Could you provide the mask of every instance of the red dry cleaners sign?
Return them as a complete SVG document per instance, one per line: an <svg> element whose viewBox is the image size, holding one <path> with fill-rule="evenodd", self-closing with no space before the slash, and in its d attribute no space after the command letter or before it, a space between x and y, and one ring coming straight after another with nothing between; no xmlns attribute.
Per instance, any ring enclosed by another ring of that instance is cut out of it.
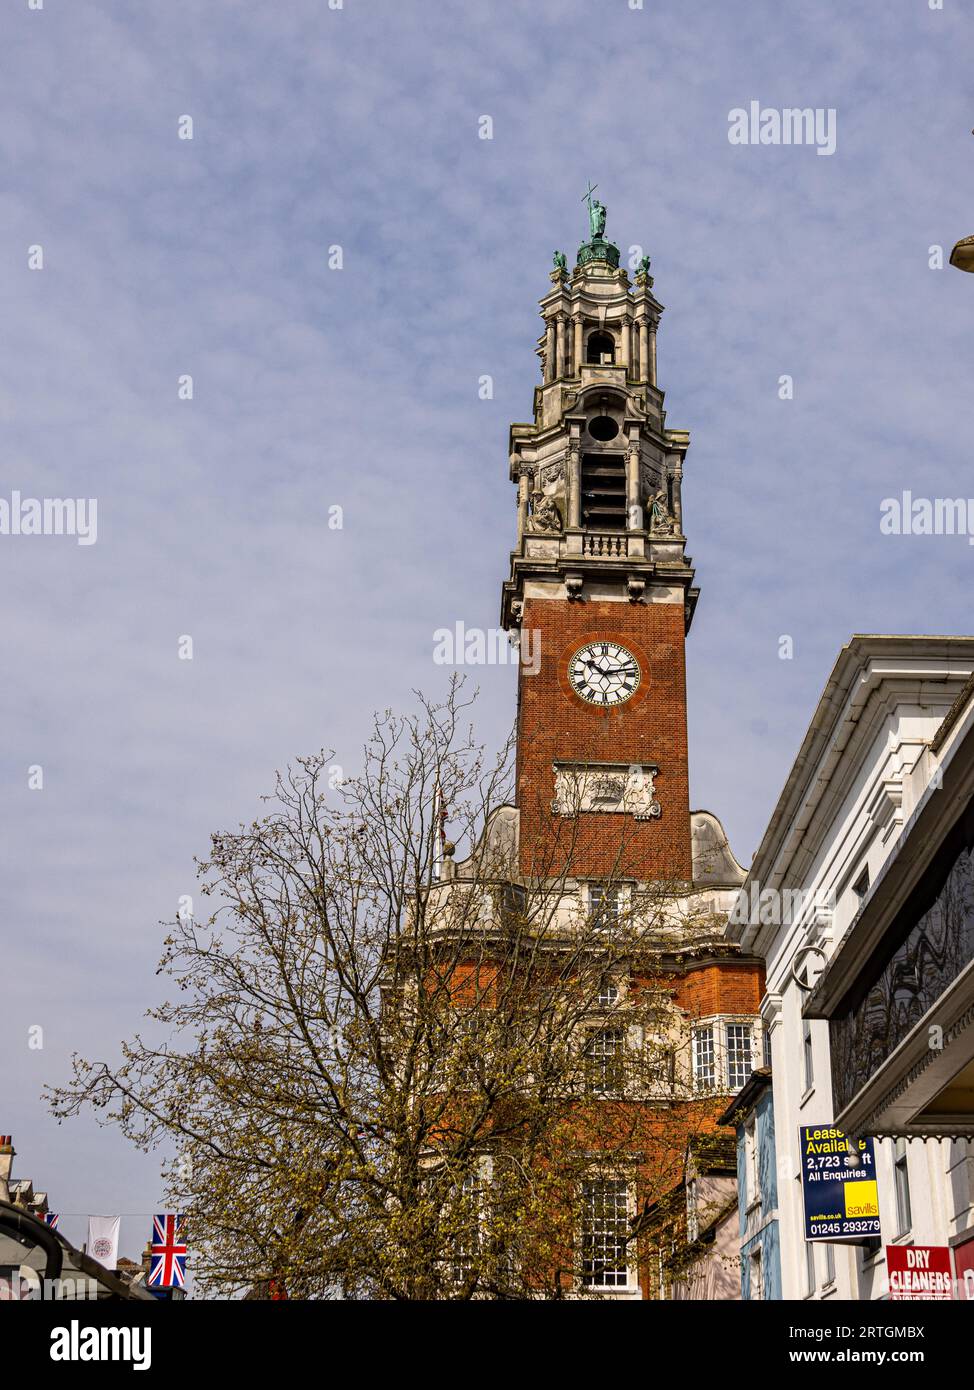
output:
<svg viewBox="0 0 974 1390"><path fill-rule="evenodd" d="M895 1301L932 1300L950 1300L952 1296L950 1250L944 1246L887 1246L886 1250L890 1300Z"/></svg>

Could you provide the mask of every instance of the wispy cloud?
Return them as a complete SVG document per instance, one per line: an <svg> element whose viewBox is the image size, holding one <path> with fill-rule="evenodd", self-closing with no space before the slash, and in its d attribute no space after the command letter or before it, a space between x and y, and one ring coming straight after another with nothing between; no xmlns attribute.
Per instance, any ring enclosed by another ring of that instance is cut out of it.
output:
<svg viewBox="0 0 974 1390"><path fill-rule="evenodd" d="M580 198L588 177L599 181L614 239L649 251L665 314L659 361L671 424L691 428L684 511L703 594L689 648L693 801L723 815L742 859L755 847L836 650L852 630L966 630L972 554L967 547L879 535L879 500L906 487L948 497L968 492L970 286L954 272L927 269L927 248L972 231L968 21L956 8L728 5L570 0L432 6L424 1L262 4L148 0L139 5L54 1L7 17L3 62L0 413L7 492L99 498L98 543L0 537L4 648L2 834L6 980L2 1018L5 1118L29 1170L64 1210L153 1210L156 1166L85 1124L58 1131L36 1103L41 1080L62 1076L69 1051L102 1052L135 1027L153 992L159 918L172 914L210 830L252 815L278 764L325 743L352 765L372 706L401 705L444 679L431 654L438 626L493 626L515 518L506 469L507 423L528 418L537 374L535 309L556 246L572 254L584 231ZM837 109L837 151L729 145L727 113L750 102ZM511 671L485 668L482 730L495 739L513 715ZM27 1027L45 1026L45 1050L27 1051ZM44 791L27 791L29 764L44 765ZM780 634L795 637L795 660L778 661ZM43 245L44 270L27 270L28 246ZM194 661L177 659L182 634L194 637ZM494 377L493 400L477 399L480 375ZM492 116L494 140L477 140L477 120ZM778 399L780 375L794 377L794 400ZM182 114L193 116L194 140L176 138ZM181 375L193 375L193 401L177 398ZM331 505L345 508L342 531L327 527Z"/></svg>

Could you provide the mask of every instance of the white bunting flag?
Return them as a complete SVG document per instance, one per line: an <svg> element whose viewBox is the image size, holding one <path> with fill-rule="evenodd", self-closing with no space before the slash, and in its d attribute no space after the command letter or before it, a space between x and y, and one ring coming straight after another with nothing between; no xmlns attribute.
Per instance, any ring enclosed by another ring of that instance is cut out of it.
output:
<svg viewBox="0 0 974 1390"><path fill-rule="evenodd" d="M97 1216L89 1216L88 1223L87 1254L110 1270L114 1270L118 1262L118 1252L120 1216Z"/></svg>

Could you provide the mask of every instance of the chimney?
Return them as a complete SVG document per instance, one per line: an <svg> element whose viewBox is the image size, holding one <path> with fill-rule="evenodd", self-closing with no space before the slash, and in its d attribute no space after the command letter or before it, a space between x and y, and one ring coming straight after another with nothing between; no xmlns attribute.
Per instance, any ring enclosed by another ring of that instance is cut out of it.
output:
<svg viewBox="0 0 974 1390"><path fill-rule="evenodd" d="M9 1182L15 1152L10 1135L0 1135L0 1200L10 1201Z"/></svg>

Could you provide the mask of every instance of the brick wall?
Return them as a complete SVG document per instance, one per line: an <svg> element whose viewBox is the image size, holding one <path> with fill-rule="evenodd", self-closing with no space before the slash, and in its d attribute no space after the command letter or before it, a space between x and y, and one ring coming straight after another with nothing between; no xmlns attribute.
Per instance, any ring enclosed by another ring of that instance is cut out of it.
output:
<svg viewBox="0 0 974 1390"><path fill-rule="evenodd" d="M604 601L577 603L527 599L521 623L540 634L540 668L534 675L521 671L519 703L518 803L521 811L522 868L530 874L532 856L558 829L549 809L554 789L554 760L657 764L656 793L663 811L660 820L635 822L628 816L606 813L583 813L573 829L573 872L580 877L612 874L625 836L624 861L617 864L620 875L648 880L688 880L691 870L683 603L635 605ZM634 651L642 668L641 685L631 700L617 710L603 710L585 703L569 687L566 674L568 657L586 640L616 640Z"/></svg>
<svg viewBox="0 0 974 1390"><path fill-rule="evenodd" d="M731 961L711 963L689 970L674 980L675 1002L693 1018L722 1014L757 1015L764 988L763 967L756 961Z"/></svg>

